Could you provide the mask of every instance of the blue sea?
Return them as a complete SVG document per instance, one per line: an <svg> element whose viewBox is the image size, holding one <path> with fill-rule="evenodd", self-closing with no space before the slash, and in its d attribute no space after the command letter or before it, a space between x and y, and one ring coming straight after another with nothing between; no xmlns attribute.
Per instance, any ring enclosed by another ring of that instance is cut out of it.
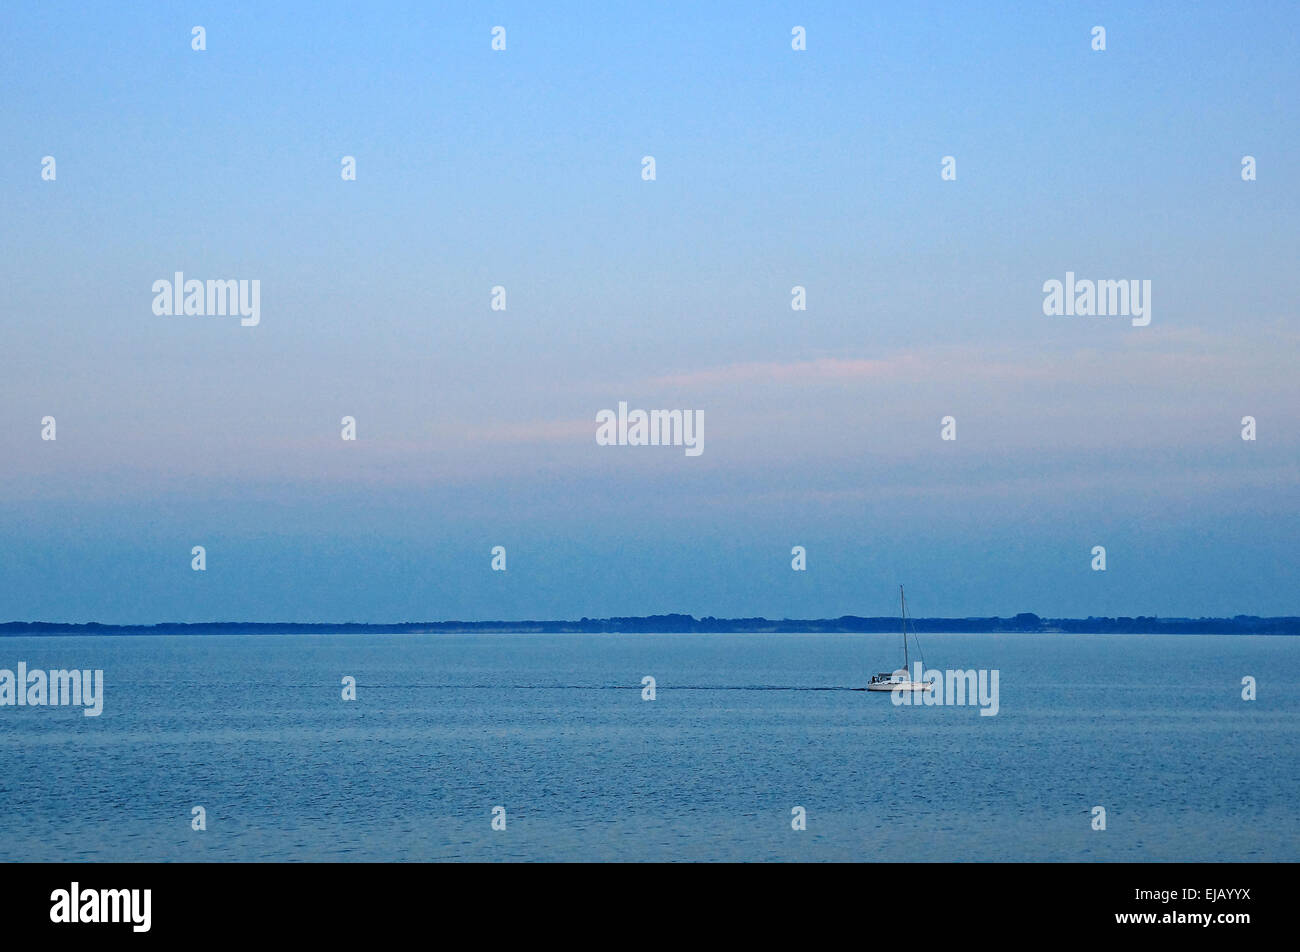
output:
<svg viewBox="0 0 1300 952"><path fill-rule="evenodd" d="M978 706L898 706L888 695L852 690L902 662L898 636L867 634L604 635L403 635L0 638L0 667L104 669L104 711L98 718L71 707L0 707L0 858L9 861L325 861L358 860L445 861L1295 861L1300 858L1300 637L921 634L928 667L999 671L999 713L982 717ZM1256 678L1258 700L1242 700L1242 678ZM357 700L342 700L343 677L356 678ZM656 699L642 700L642 678L655 678ZM206 830L190 828L195 806L205 809ZM793 808L804 807L806 830L792 830ZM491 828L495 806L505 807L506 829ZM1093 830L1096 806L1105 807L1106 829Z"/></svg>

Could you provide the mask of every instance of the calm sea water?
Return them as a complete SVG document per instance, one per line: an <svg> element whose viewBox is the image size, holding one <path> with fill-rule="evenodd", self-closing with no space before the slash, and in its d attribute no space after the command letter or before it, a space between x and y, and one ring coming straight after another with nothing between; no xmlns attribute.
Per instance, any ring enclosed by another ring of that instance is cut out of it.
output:
<svg viewBox="0 0 1300 952"><path fill-rule="evenodd" d="M7 860L1212 860L1300 860L1300 638L1223 636L921 635L930 667L999 669L1000 712L983 718L976 707L898 707L888 696L849 690L900 661L897 635L472 635L0 638L0 668L103 668L106 682L104 713L92 719L73 708L0 708L0 858ZM1258 701L1241 700L1241 678L1258 679ZM358 679L358 700L341 700L343 675ZM191 831L191 808L206 808L207 831ZM807 810L807 831L791 830L791 807ZM658 699L642 701L640 681L656 677ZM491 830L491 809L506 807L507 830ZM1107 810L1107 830L1091 830L1091 809Z"/></svg>

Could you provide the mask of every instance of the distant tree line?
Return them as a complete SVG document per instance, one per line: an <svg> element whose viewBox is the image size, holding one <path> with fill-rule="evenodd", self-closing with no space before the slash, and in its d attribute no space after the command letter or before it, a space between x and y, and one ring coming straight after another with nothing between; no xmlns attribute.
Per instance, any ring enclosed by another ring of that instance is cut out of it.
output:
<svg viewBox="0 0 1300 952"><path fill-rule="evenodd" d="M716 618L674 614L565 620L404 622L395 624L258 622L163 623L152 625L122 625L22 622L0 623L0 635L172 635L268 634L461 633L837 633L874 633L899 631L898 617L865 617L848 615L833 619ZM1065 618L1043 618L1033 613L1020 613L1013 617L917 618L909 620L919 632L986 633L1257 634L1300 635L1300 616L1266 617L1239 615L1229 618L1161 618L1156 616Z"/></svg>

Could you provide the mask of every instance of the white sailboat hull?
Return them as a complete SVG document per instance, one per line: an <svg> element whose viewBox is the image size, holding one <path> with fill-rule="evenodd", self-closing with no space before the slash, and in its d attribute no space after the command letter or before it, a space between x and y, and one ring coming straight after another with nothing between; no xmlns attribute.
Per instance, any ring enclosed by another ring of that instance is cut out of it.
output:
<svg viewBox="0 0 1300 952"><path fill-rule="evenodd" d="M899 681L901 682L894 682L872 683L867 686L867 691L882 692L891 692L896 690L902 692L915 692L928 691L932 689L932 682Z"/></svg>

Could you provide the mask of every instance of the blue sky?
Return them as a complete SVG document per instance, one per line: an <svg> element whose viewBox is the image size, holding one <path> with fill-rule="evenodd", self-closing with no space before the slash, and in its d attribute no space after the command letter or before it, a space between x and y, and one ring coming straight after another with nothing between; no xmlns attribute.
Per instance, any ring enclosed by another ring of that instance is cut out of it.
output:
<svg viewBox="0 0 1300 952"><path fill-rule="evenodd" d="M1296 326L1298 10L1295 6L782 4L696 6L345 4L148 4L129 9L7 8L0 23L0 279L0 618L82 621L486 619L652 613L793 616L890 613L899 581L919 614L1300 614L1300 327ZM1153 281L1153 322L1043 316L1041 284L1066 274ZM151 283L180 269L191 277L260 279L262 322L153 315ZM596 446L595 413L618 404L703 410L707 450ZM489 549L507 546L508 572L491 573ZM790 571L791 546L807 546L808 572ZM207 546L208 571L190 571L190 547ZM357 442L339 439L341 416L357 417ZM1241 156L1257 157L1259 180L1241 181ZM939 440L942 416L958 418L958 440ZM791 286L808 288L808 310L790 310ZM340 180L341 156L357 157L357 181ZM940 180L941 156L957 157L957 181ZM42 416L57 417L58 441L40 440ZM507 287L508 310L488 308L493 285ZM1259 440L1239 439L1245 414L1258 418ZM1107 572L1088 567L1095 544L1107 546ZM790 50L793 25L807 27L808 50ZM193 25L207 28L207 50L189 48ZM645 154L656 156L657 181L640 180ZM42 156L56 157L57 180L41 181ZM507 51L489 48L496 24L507 27ZM1096 24L1107 28L1106 52L1089 48Z"/></svg>

